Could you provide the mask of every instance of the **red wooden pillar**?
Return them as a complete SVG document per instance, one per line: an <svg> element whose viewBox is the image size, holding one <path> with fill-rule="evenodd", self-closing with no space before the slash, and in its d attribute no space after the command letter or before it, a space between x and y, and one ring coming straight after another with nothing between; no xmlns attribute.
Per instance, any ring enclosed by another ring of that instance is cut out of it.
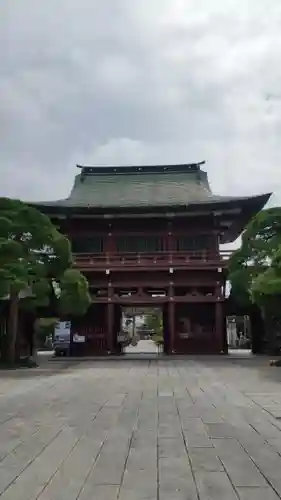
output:
<svg viewBox="0 0 281 500"><path fill-rule="evenodd" d="M170 340L169 344L169 348L170 354L173 354L175 350L175 309L174 296L174 292L173 285L169 285L168 296L169 296L168 311L168 316L169 336Z"/></svg>
<svg viewBox="0 0 281 500"><path fill-rule="evenodd" d="M224 350L225 345L224 338L225 333L224 324L224 317L223 306L223 302L222 302L218 300L215 305L215 317L216 343L218 347L219 352L225 351Z"/></svg>
<svg viewBox="0 0 281 500"><path fill-rule="evenodd" d="M172 223L170 220L168 223L168 227L167 244L167 250L169 254L169 264L172 265L173 259L174 247L173 236L172 227Z"/></svg>
<svg viewBox="0 0 281 500"><path fill-rule="evenodd" d="M104 246L103 250L104 252L107 256L112 253L114 253L114 240L112 232L112 226L109 222L108 227L108 231L104 238Z"/></svg>
<svg viewBox="0 0 281 500"><path fill-rule="evenodd" d="M112 302L113 294L113 289L110 282L109 282L108 287L108 301L106 314L107 332L107 344L109 352L112 353L114 352L114 343L115 345L114 338L114 303Z"/></svg>

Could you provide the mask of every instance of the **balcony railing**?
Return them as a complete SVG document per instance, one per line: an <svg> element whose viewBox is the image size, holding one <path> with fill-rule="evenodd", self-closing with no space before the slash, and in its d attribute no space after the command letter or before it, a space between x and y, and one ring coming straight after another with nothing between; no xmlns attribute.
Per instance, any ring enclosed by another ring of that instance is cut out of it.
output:
<svg viewBox="0 0 281 500"><path fill-rule="evenodd" d="M119 269L124 268L129 269L144 268L148 268L152 269L172 267L178 268L195 267L225 267L232 252L226 251L217 252L205 250L205 251L168 252L142 253L119 253L89 254L75 254L75 266L81 269Z"/></svg>
<svg viewBox="0 0 281 500"><path fill-rule="evenodd" d="M149 295L143 296L134 296L136 295L128 296L119 296L116 294L111 297L99 297L95 295L92 295L92 301L96 303L108 303L109 299L110 302L130 305L134 304L137 305L151 304L156 303L156 304L169 302L170 298L167 296L153 296ZM183 296L173 296L174 302L181 303L209 303L217 302L222 299L214 294L206 295L201 295L199 294L195 296L190 294Z"/></svg>

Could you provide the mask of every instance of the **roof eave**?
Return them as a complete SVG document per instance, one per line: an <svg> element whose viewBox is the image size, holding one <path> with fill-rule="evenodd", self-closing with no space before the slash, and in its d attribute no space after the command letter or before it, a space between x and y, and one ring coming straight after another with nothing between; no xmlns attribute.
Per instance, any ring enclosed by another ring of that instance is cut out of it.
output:
<svg viewBox="0 0 281 500"><path fill-rule="evenodd" d="M242 211L241 215L238 220L234 221L233 223L224 234L220 242L223 244L231 243L237 239L254 216L262 210L269 200L272 194L273 193L267 193L265 194L256 196L245 200L241 207Z"/></svg>
<svg viewBox="0 0 281 500"><path fill-rule="evenodd" d="M196 202L188 203L185 205L174 205L136 206L110 206L104 207L100 206L67 204L66 200L62 200L51 202L28 202L28 204L33 206L46 213L50 212L65 213L100 213L132 213L133 209L137 213L146 212L159 212L161 215L163 212L174 212L175 214L179 212L185 212L201 210L226 210L231 207L252 208L251 212L256 213L262 209L269 199L272 193L269 193L250 197L235 197L228 199L218 199L205 202Z"/></svg>

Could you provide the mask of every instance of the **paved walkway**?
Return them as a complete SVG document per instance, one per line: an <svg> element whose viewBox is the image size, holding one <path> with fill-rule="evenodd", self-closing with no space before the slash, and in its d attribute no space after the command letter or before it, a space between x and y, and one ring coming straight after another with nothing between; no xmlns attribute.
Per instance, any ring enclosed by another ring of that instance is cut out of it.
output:
<svg viewBox="0 0 281 500"><path fill-rule="evenodd" d="M137 346L133 346L131 345L125 348L125 353L128 354L133 354L133 355L137 354L146 353L157 354L158 350L156 344L152 341L154 340L139 340Z"/></svg>
<svg viewBox="0 0 281 500"><path fill-rule="evenodd" d="M273 500L281 497L281 380L281 369L266 366L267 360L211 358L201 358L186 360L101 361L73 364L50 376L50 371L33 378L7 377L0 379L0 500L176 500Z"/></svg>

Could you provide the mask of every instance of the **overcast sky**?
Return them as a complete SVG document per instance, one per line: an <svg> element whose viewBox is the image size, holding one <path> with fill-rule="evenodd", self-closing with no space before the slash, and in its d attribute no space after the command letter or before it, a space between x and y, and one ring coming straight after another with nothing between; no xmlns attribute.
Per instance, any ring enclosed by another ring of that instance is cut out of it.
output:
<svg viewBox="0 0 281 500"><path fill-rule="evenodd" d="M30 200L63 198L67 196L76 173L75 163L98 164L129 164L184 163L205 160L213 191L219 194L241 195L274 191L273 204L281 203L281 1L276 0L0 0L0 141L1 171L0 194Z"/></svg>

